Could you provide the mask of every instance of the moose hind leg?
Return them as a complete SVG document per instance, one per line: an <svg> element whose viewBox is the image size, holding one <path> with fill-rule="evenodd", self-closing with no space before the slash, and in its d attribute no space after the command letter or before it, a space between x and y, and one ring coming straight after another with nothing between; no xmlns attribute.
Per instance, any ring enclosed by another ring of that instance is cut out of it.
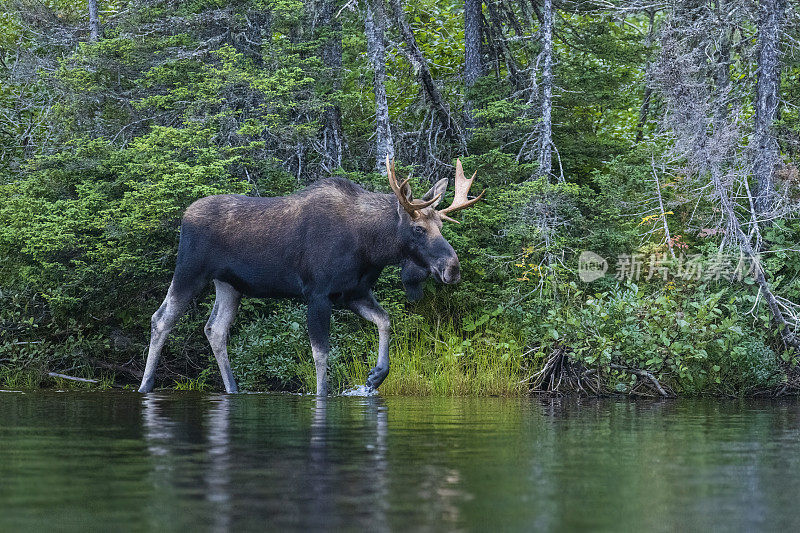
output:
<svg viewBox="0 0 800 533"><path fill-rule="evenodd" d="M387 376L389 372L389 353L390 331L390 320L388 314L380 305L371 293L368 297L350 302L350 308L356 313L377 326L379 335L379 344L377 361L375 367L371 369L366 382L366 388L375 389L380 386Z"/></svg>
<svg viewBox="0 0 800 533"><path fill-rule="evenodd" d="M235 393L239 391L231 369L227 349L229 330L233 322L241 300L241 294L228 283L218 280L214 280L216 291L215 303L208 321L204 329L218 364L227 393Z"/></svg>
<svg viewBox="0 0 800 533"><path fill-rule="evenodd" d="M191 300L193 293L176 291L174 281L170 286L164 301L151 318L151 337L145 369L139 391L145 393L153 390L156 370L162 349L170 331L178 320L182 316Z"/></svg>
<svg viewBox="0 0 800 533"><path fill-rule="evenodd" d="M316 371L316 379L317 383L316 392L318 396L326 396L328 391L327 378L327 359L329 351L329 341L331 312L332 306L330 300L326 297L309 300L307 315L308 330Z"/></svg>

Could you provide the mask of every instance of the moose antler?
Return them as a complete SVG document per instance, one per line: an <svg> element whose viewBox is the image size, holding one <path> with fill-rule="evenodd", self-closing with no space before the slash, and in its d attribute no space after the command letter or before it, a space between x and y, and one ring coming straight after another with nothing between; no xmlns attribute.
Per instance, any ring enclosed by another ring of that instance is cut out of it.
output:
<svg viewBox="0 0 800 533"><path fill-rule="evenodd" d="M454 199L451 205L446 208L437 211L442 218L452 222L459 223L458 221L448 216L447 213L452 213L469 207L482 199L485 193L485 189L476 197L470 200L466 198L477 173L477 170L470 179L466 179L460 159L458 159L456 166Z"/></svg>
<svg viewBox="0 0 800 533"><path fill-rule="evenodd" d="M408 185L410 178L406 178L403 182L398 184L395 174L394 161L389 159L387 154L386 162L388 179L391 187L398 199L400 204L412 218L416 218L418 215L417 211L428 207L438 201L441 196L441 194L427 201L417 200L408 200L414 197Z"/></svg>

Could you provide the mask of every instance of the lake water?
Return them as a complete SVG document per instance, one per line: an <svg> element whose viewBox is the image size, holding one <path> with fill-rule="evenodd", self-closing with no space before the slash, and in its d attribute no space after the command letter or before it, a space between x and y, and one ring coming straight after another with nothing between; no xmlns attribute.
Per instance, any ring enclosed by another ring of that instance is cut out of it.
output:
<svg viewBox="0 0 800 533"><path fill-rule="evenodd" d="M336 530L397 530L562 531L585 529L614 531L755 530L800 530L800 402L688 401L640 402L578 399L420 398L328 398L275 394L237 394L42 393L0 393L0 531L127 530L147 531Z"/></svg>

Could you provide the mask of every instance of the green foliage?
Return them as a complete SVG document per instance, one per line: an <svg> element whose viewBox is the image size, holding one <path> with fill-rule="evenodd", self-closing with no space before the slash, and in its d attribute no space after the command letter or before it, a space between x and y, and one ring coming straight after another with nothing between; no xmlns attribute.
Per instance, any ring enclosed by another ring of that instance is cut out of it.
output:
<svg viewBox="0 0 800 533"><path fill-rule="evenodd" d="M314 367L305 327L305 311L298 305L275 304L269 315L253 314L246 323L240 320L242 324L228 345L233 371L239 381L240 387L246 390L282 390L286 389L297 390L303 388L310 367L311 378L314 374ZM315 386L308 390L317 390Z"/></svg>
<svg viewBox="0 0 800 533"><path fill-rule="evenodd" d="M781 288L781 293L787 298L793 301L800 300L800 255L794 251L796 243L800 242L800 221L794 220L778 220L764 232L764 238L777 252L762 257L762 261L765 267L775 281L774 283Z"/></svg>
<svg viewBox="0 0 800 533"><path fill-rule="evenodd" d="M0 387L7 390L35 390L40 388L43 383L43 376L41 372L34 370L28 370L9 366L7 367L0 367Z"/></svg>
<svg viewBox="0 0 800 533"><path fill-rule="evenodd" d="M156 128L124 149L115 149L101 140L73 142L71 149L33 162L28 177L2 187L5 200L0 208L0 248L8 259L2 272L5 283L36 286L56 319L79 313L102 312L124 298L134 296L143 282L164 279L170 269L166 260L174 254L179 219L182 212L194 199L210 194L247 191L242 183L231 179L227 169L237 159L210 143L213 132L209 129L190 126L185 128ZM113 285L114 294L107 290Z"/></svg>
<svg viewBox="0 0 800 533"><path fill-rule="evenodd" d="M212 368L208 367L203 369L197 378L189 378L179 381L175 381L174 388L175 390L184 391L207 391L212 389L212 385L208 383Z"/></svg>
<svg viewBox="0 0 800 533"><path fill-rule="evenodd" d="M92 351L95 357L114 348L109 337L138 338L136 342L125 342L127 350L141 349L148 317L166 289L177 244L178 225L182 211L195 199L210 194L247 191L247 185L231 178L228 170L238 157L210 142L215 132L205 127L192 125L181 128L157 127L121 150L102 140L75 140L68 150L33 161L26 177L0 187L4 200L0 206L0 251L5 258L0 267L0 286L8 287L4 293L13 303L2 311L3 319L13 325L1 334L12 342L32 343L33 350L57 352L45 360L70 358L85 366ZM33 357L25 350L10 348L16 359ZM28 303L23 299L35 295Z"/></svg>
<svg viewBox="0 0 800 533"><path fill-rule="evenodd" d="M522 394L527 391L525 371L525 361L522 355L524 342L519 333L505 323L490 320L491 312L473 320L467 319L461 329L447 323L433 326L413 317L400 323L400 331L396 334L392 360L392 370L381 388L383 393L414 395L426 394L455 396L464 395L505 396Z"/></svg>
<svg viewBox="0 0 800 533"><path fill-rule="evenodd" d="M381 387L382 394L463 395L516 395L525 391L524 364L522 353L523 339L507 324L497 320L499 312L466 320L460 329L452 323L432 325L420 316L401 311L393 317L393 340L390 357L392 368L388 378ZM244 390L294 390L312 393L316 388L315 371L304 323L304 308L295 304L277 304L273 313L268 316L259 316L245 324L234 336L229 351L234 372ZM370 368L374 366L378 342L376 328L345 313L335 315L331 339L332 348L328 361L328 374L331 390L342 391L363 384Z"/></svg>
<svg viewBox="0 0 800 533"><path fill-rule="evenodd" d="M112 382L99 363L130 367L146 351L150 316L163 298L173 269L181 214L192 201L217 192L283 196L333 172L374 190L389 192L383 175L375 172L373 71L367 55L362 13L345 8L336 16L342 30L319 25L318 3L284 0L102 3L103 39L87 43L85 0L49 0L35 4L0 2L0 232L0 381L5 387L76 386L47 379L47 371L60 370ZM502 5L500 34L487 6L486 73L469 89L462 81L464 54L463 3L415 0L404 3L404 11L452 116L461 121L469 102L477 124L469 133L466 153L438 124L392 24L387 28L386 87L399 168L417 176L411 183L419 193L440 177L450 177L455 157L478 176L473 189L487 189L486 199L442 229L461 259L462 283L453 288L427 283L423 301L407 305L396 267L386 269L375 290L394 320L393 369L382 389L386 394L522 394L548 352L559 345L578 363L595 369L611 389L630 393L635 377L610 365L647 370L680 393L742 394L776 385L794 359L770 337L768 313L748 285L668 285L655 281L621 288L610 275L587 286L576 283L577 256L586 249L610 259L624 253L665 251L664 222L690 253L709 253L719 247L721 235L704 233L697 220L719 217L710 202L687 188L679 175L662 177L656 188L654 162L669 149L669 139L650 136L660 104L654 94L649 117L640 125L646 66L653 52L647 15L631 12L623 22L595 10L558 11L555 34L554 169L566 183L553 183L538 176L537 159L539 22L526 4ZM302 305L296 303L245 301L229 342L233 369L243 389L311 391L316 386ZM201 327L210 309L209 294L202 294L173 333L164 355L171 373L164 384L189 391L219 388L219 376ZM376 354L375 328L345 312L334 318L329 375L335 391L362 384ZM762 258L770 279L785 298L800 302L800 223L789 217L766 227L763 241L776 251ZM345 139L343 168L331 169L322 153L322 116L332 104L339 107ZM785 104L776 127L786 155L797 155L798 106ZM784 102L795 102L797 63L787 55L781 94ZM341 37L343 69L337 73L324 63L323 44ZM800 196L789 165L781 181L791 199ZM753 67L739 57L731 67L732 76L745 76ZM669 205L670 216L655 212L655 192Z"/></svg>
<svg viewBox="0 0 800 533"><path fill-rule="evenodd" d="M621 371L607 371L611 364L648 371L678 392L691 394L705 392L738 395L775 386L783 376L776 357L759 334L745 325L740 313L741 300L729 291L708 292L701 287L687 287L681 290L672 285L662 292L647 294L634 283L612 291L585 295L579 289L572 292L573 302L551 310L537 329L536 335L542 340L541 350L546 353L554 344L566 346L572 358L590 368L597 368L613 389L625 391L635 384L635 376Z"/></svg>

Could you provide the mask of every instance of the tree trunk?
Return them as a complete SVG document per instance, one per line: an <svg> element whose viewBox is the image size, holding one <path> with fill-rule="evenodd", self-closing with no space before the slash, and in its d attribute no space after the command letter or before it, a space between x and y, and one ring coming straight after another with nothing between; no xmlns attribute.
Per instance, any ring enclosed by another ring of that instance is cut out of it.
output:
<svg viewBox="0 0 800 533"><path fill-rule="evenodd" d="M482 0L465 0L464 7L465 41L465 56L464 81L467 92L473 87L478 78L484 74L484 69L481 51L481 22ZM465 113L467 136L471 138L471 133L477 124L474 114L474 105L470 98L465 98Z"/></svg>
<svg viewBox="0 0 800 533"><path fill-rule="evenodd" d="M714 68L714 82L716 86L716 94L714 106L714 125L717 129L728 120L728 114L731 82L730 77L731 51L731 33L732 29L726 25L720 29L720 33L718 51ZM728 10L727 0L717 0L716 7L718 18L722 19L727 14Z"/></svg>
<svg viewBox="0 0 800 533"><path fill-rule="evenodd" d="M100 31L100 24L98 10L98 5L97 0L88 0L89 19L90 31L90 42L96 42L99 40L101 32Z"/></svg>
<svg viewBox="0 0 800 533"><path fill-rule="evenodd" d="M367 0L366 5L365 28L366 34L368 55L374 71L374 88L376 107L376 169L385 172L385 160L388 154L390 159L394 159L394 152L386 89L385 50L385 36L386 16L384 6L384 0Z"/></svg>
<svg viewBox="0 0 800 533"><path fill-rule="evenodd" d="M771 285L767 280L757 252L752 245L750 239L745 233L736 213L734 204L729 195L727 189L722 183L720 176L723 172L714 164L710 170L713 185L720 200L721 207L727 218L728 225L741 249L743 255L750 263L752 267L752 275L757 284L770 312L773 323L778 329L778 334L787 346L800 349L800 341L793 331L793 325L786 319L778 299L772 291Z"/></svg>
<svg viewBox="0 0 800 533"><path fill-rule="evenodd" d="M541 31L542 35L543 57L541 117L539 147L539 176L552 176L552 121L553 55L553 15L552 0L544 0Z"/></svg>
<svg viewBox="0 0 800 533"><path fill-rule="evenodd" d="M779 159L779 149L773 126L777 115L780 78L780 52L779 45L785 10L785 0L760 0L760 17L758 31L758 71L755 104L755 120L752 144L753 156L753 172L756 183L756 210L762 217L770 211L773 194L773 174Z"/></svg>
<svg viewBox="0 0 800 533"><path fill-rule="evenodd" d="M326 33L326 38L322 46L322 57L323 65L327 69L332 91L337 92L341 90L342 50L341 33L341 23L336 16L336 0L322 0L314 22L315 30L320 29ZM324 165L329 172L342 166L343 138L340 109L338 105L329 103L326 107L323 116L322 140L323 146ZM330 101L330 95L326 95L325 101Z"/></svg>
<svg viewBox="0 0 800 533"><path fill-rule="evenodd" d="M500 7L504 13L509 23L514 30L516 36L520 37L524 35L524 33L521 25L519 22L513 9L506 0L500 0ZM520 8L524 10L524 6L520 5Z"/></svg>
<svg viewBox="0 0 800 533"><path fill-rule="evenodd" d="M487 44L486 51L489 57L490 63L493 67L496 80L499 82L501 78L500 69L500 59L496 47L489 45L494 39L493 29L482 13L481 14L481 24L482 32L486 39Z"/></svg>
<svg viewBox="0 0 800 533"><path fill-rule="evenodd" d="M252 9L245 12L245 20L246 24L242 30L233 36L232 43L237 50L253 61L255 66L259 68L263 66L263 39L262 35L270 35L271 18L271 14L269 10L258 10Z"/></svg>
<svg viewBox="0 0 800 533"><path fill-rule="evenodd" d="M504 21L495 5L491 1L487 3L489 17L494 35L492 40L489 44L490 47L495 47L499 50L498 57L502 56L507 68L508 73L508 77L514 86L518 88L521 86L519 75L519 69L508 45L504 31Z"/></svg>
<svg viewBox="0 0 800 533"><path fill-rule="evenodd" d="M643 139L644 129L648 119L651 99L652 97L652 89L650 81L650 68L651 64L649 61L645 67L645 88L641 107L637 124L635 142L638 143ZM654 37L654 24L655 10L650 10L648 14L649 16L649 28L646 43L648 47L652 44Z"/></svg>
<svg viewBox="0 0 800 533"><path fill-rule="evenodd" d="M429 69L427 61L418 46L411 27L406 18L400 0L390 0L394 19L404 41L408 53L408 57L417 72L424 90L430 101L432 107L444 129L458 142L462 150L466 150L466 142L462 131L457 122L453 119L448 106L435 83Z"/></svg>

